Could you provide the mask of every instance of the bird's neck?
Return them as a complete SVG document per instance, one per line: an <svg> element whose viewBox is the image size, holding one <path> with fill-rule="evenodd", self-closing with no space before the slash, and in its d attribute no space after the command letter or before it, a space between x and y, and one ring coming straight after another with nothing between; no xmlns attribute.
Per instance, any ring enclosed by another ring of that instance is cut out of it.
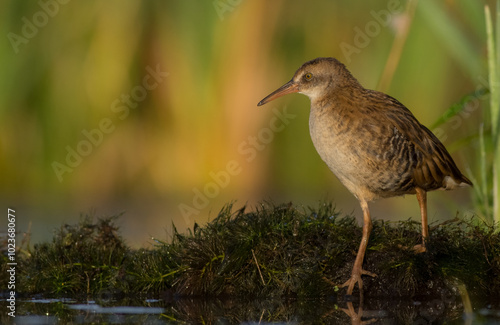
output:
<svg viewBox="0 0 500 325"><path fill-rule="evenodd" d="M322 95L315 98L311 98L311 109L316 111L317 115L318 114L330 113L328 114L340 113L341 114L343 110L356 110L356 101L358 101L363 97L365 93L364 88L360 87L344 86L346 87L339 87L330 92Z"/></svg>

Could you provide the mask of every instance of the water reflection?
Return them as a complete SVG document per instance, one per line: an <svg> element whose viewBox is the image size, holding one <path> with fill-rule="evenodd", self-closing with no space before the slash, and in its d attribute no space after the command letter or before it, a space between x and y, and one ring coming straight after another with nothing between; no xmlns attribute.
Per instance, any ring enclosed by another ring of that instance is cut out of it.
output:
<svg viewBox="0 0 500 325"><path fill-rule="evenodd" d="M34 299L18 300L16 319L12 319L3 312L0 318L1 324L54 324L69 323L88 324L97 323L130 324L134 323L147 324L174 324L178 323L201 324L310 324L318 323L327 324L428 324L443 323L476 324L500 324L500 302L492 303L474 299L475 313L464 312L467 308L460 297L444 299L417 299L409 300L368 299L362 304L357 301L338 301L334 299L317 300L313 299L261 299L257 300L243 299L180 299L168 297L152 299L109 299L81 301L69 299ZM0 304L6 306L4 299Z"/></svg>
<svg viewBox="0 0 500 325"><path fill-rule="evenodd" d="M352 302L347 302L347 308L342 308L342 312L343 311L350 317L352 325L358 325L369 324L373 323L377 321L377 318L382 318L385 316L383 313L378 315L378 317L370 319L366 321L362 321L363 317L367 318L367 315L363 313L363 307L361 302L356 313L354 306Z"/></svg>

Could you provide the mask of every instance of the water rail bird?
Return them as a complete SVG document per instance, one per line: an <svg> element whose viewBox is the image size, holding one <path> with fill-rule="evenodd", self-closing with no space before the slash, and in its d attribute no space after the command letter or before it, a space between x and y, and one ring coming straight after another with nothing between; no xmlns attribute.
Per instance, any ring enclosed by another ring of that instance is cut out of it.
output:
<svg viewBox="0 0 500 325"><path fill-rule="evenodd" d="M421 124L405 106L394 98L384 93L364 88L342 63L334 58L317 58L302 65L295 73L292 79L259 102L259 107L281 96L292 93L300 93L309 97L311 102L309 121L310 136L317 151L322 159L341 182L359 201L363 212L363 229L361 241L352 270L351 276L341 287L347 287L347 294L351 295L357 282L361 293L363 286L362 275L376 275L361 268L372 226L368 203L376 199L415 193L419 203L422 222L422 244L416 245L415 250L424 253L428 232L426 192L439 189L448 190L473 184L462 174L444 146L430 130Z"/></svg>

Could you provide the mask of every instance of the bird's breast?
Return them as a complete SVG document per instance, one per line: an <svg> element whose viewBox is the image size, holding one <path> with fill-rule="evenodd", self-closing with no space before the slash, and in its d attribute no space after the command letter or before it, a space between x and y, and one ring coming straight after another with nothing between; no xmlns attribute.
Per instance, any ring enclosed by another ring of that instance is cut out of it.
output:
<svg viewBox="0 0 500 325"><path fill-rule="evenodd" d="M381 197L399 195L411 191L411 166L404 168L396 168L397 158L394 154L396 147L406 145L403 138L400 144L395 143L396 137L387 135L390 130L378 123L371 124L367 119L360 120L348 112L323 112L311 109L309 124L311 139L319 155L329 168L346 187L352 193L358 198L362 197L368 201ZM406 151L401 147L400 150L402 154ZM377 136L377 134L385 134L385 136Z"/></svg>
<svg viewBox="0 0 500 325"><path fill-rule="evenodd" d="M359 138L356 134L357 123L344 116L339 116L337 119L333 114L323 113L318 113L312 110L310 116L309 124L311 139L319 155L337 177L342 179L346 177L353 178L352 175L360 166L365 165L359 152L360 147Z"/></svg>

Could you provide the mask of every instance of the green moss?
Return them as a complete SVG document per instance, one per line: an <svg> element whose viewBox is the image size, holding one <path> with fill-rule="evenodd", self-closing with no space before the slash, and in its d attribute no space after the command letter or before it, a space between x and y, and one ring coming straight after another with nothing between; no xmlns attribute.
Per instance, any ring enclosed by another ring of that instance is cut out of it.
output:
<svg viewBox="0 0 500 325"><path fill-rule="evenodd" d="M187 234L175 233L170 243L158 241L154 248L134 250L126 246L115 224L116 217L99 219L84 216L78 225L63 225L55 234L51 243L38 244L28 250L29 254L20 254L18 285L19 293L52 295L155 294L160 293L185 296L278 297L326 297L345 292L338 287L349 277L361 236L361 228L353 217L341 215L331 204L320 204L317 209L297 208L291 204L275 205L266 203L249 212L244 208L237 210L230 204L223 208L215 219L204 226L196 226ZM379 274L376 278L364 277L365 296L387 297L429 295L457 295L457 285L464 283L469 293L489 297L498 297L500 290L500 235L477 219L455 220L431 227L427 253L418 254L411 248L420 242L420 224L412 221L390 222L375 220L365 259L365 269Z"/></svg>
<svg viewBox="0 0 500 325"><path fill-rule="evenodd" d="M115 217L104 219L99 219L95 223L92 217L82 217L79 225L65 225L57 230L51 243L44 243L35 245L28 256L22 256L19 265L20 275L18 279L20 292L55 294L87 294L108 292L115 293L123 289L122 282L125 272L123 263L129 251L117 233L117 228L114 224Z"/></svg>

